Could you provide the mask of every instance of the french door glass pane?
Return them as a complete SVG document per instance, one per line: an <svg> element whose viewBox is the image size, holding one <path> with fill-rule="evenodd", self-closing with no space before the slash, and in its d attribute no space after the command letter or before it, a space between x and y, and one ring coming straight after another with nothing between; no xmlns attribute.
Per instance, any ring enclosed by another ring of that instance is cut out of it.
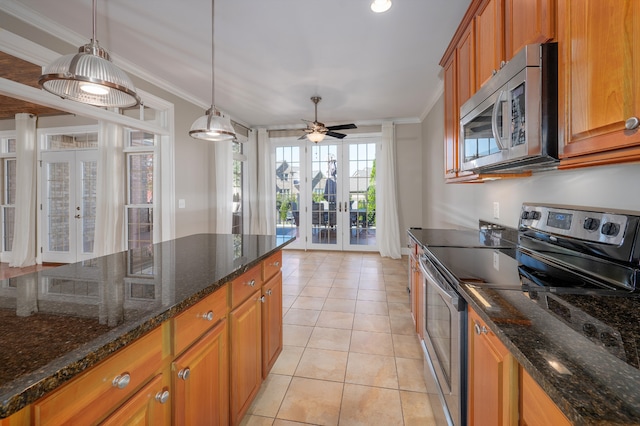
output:
<svg viewBox="0 0 640 426"><path fill-rule="evenodd" d="M70 224L70 219L69 215L70 207L70 166L68 162L61 162L59 163L49 163L46 173L49 214L47 218L49 233L49 242L48 247L50 251L69 252Z"/></svg>
<svg viewBox="0 0 640 426"><path fill-rule="evenodd" d="M376 143L371 143L349 144L349 200L350 222L350 245L376 245L376 202L375 167Z"/></svg>
<svg viewBox="0 0 640 426"><path fill-rule="evenodd" d="M232 214L232 234L242 234L243 229L242 224L243 211L242 207L243 205L242 198L243 176L243 162L239 160L233 160L233 179L232 188L233 196L232 207L233 205Z"/></svg>
<svg viewBox="0 0 640 426"><path fill-rule="evenodd" d="M129 204L149 204L153 203L153 153L142 153L140 154L128 154L129 168Z"/></svg>
<svg viewBox="0 0 640 426"><path fill-rule="evenodd" d="M343 171L338 170L340 166L337 161L338 145L321 144L323 145L312 145L311 170L312 212L312 243L337 245L337 192L339 176L343 177Z"/></svg>
<svg viewBox="0 0 640 426"><path fill-rule="evenodd" d="M15 207L3 207L4 223L3 222L4 229L3 236L4 234L4 251L12 251L12 246L14 234L15 212Z"/></svg>
<svg viewBox="0 0 640 426"><path fill-rule="evenodd" d="M16 189L16 159L5 159L5 165L6 169L5 171L6 193L5 204L11 205L15 205Z"/></svg>
<svg viewBox="0 0 640 426"><path fill-rule="evenodd" d="M276 182L276 229L278 235L290 235L299 237L300 214L300 162L301 148L297 146L283 146L281 147L276 147L276 168L275 172Z"/></svg>
<svg viewBox="0 0 640 426"><path fill-rule="evenodd" d="M153 208L139 207L129 207L127 215L128 221L128 248L133 249L151 245L153 241Z"/></svg>
<svg viewBox="0 0 640 426"><path fill-rule="evenodd" d="M97 161L84 161L82 164L82 226L82 248L84 253L93 253L95 231L96 209L96 196L97 174Z"/></svg>

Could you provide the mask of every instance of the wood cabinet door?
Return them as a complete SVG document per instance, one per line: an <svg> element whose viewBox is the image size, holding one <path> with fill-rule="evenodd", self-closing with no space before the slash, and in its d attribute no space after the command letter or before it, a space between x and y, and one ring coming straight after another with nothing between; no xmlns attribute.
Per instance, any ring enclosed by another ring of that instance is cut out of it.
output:
<svg viewBox="0 0 640 426"><path fill-rule="evenodd" d="M462 36L459 44L456 50L457 68L457 75L456 79L457 83L457 99L456 128L459 118L459 108L474 94L476 89L475 68L475 41L474 32L475 26L473 20Z"/></svg>
<svg viewBox="0 0 640 426"><path fill-rule="evenodd" d="M517 423L517 364L506 348L472 309L469 310L469 387L468 391L469 399L469 424L481 426L486 425L509 425Z"/></svg>
<svg viewBox="0 0 640 426"><path fill-rule="evenodd" d="M261 312L261 290L257 289L244 303L230 313L230 336L231 354L230 365L231 377L230 381L231 409L231 425L238 425L260 387L262 379L262 364L261 325L262 321Z"/></svg>
<svg viewBox="0 0 640 426"><path fill-rule="evenodd" d="M103 426L147 426L166 425L170 424L170 401L171 397L169 389L170 385L169 380L166 375L160 374L155 377L102 423Z"/></svg>
<svg viewBox="0 0 640 426"><path fill-rule="evenodd" d="M172 363L172 371L174 395L174 425L213 425L224 426L228 424L229 412L229 376L227 319L223 319L215 327L188 349Z"/></svg>
<svg viewBox="0 0 640 426"><path fill-rule="evenodd" d="M543 43L553 39L555 36L555 7L553 0L535 0L531 1L513 0L505 0L505 60L508 61L520 50L526 45L534 43Z"/></svg>
<svg viewBox="0 0 640 426"><path fill-rule="evenodd" d="M580 1L558 0L559 74L559 127L564 144L562 158L586 155L590 156L562 161L561 167L622 162L640 159L640 133L638 129L625 131L625 121L631 117L640 117L640 54L637 49L640 44L640 2L633 0L584 0Z"/></svg>
<svg viewBox="0 0 640 426"><path fill-rule="evenodd" d="M458 168L457 159L459 124L459 112L457 98L457 61L454 53L444 68L444 142L445 178L451 178L456 177L456 172Z"/></svg>
<svg viewBox="0 0 640 426"><path fill-rule="evenodd" d="M499 69L501 63L504 59L503 7L503 0L485 0L483 4L481 5L475 18L475 59L476 87L478 88L485 84L493 75L493 71Z"/></svg>
<svg viewBox="0 0 640 426"><path fill-rule="evenodd" d="M276 275L263 285L262 292L264 302L262 306L262 376L265 380L276 361L283 348L283 316L282 293L282 272L278 271Z"/></svg>
<svg viewBox="0 0 640 426"><path fill-rule="evenodd" d="M520 424L524 426L545 426L549 425L560 426L568 426L572 424L544 391L524 369L520 368L520 393L521 397L520 420Z"/></svg>

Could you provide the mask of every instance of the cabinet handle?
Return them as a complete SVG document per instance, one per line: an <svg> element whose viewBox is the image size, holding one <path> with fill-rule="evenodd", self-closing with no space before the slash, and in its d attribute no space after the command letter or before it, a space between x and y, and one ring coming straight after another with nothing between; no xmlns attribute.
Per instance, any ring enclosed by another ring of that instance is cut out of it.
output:
<svg viewBox="0 0 640 426"><path fill-rule="evenodd" d="M186 368L180 370L178 373L178 377L181 379L186 381L189 378L190 374L190 370L188 367L184 367Z"/></svg>
<svg viewBox="0 0 640 426"><path fill-rule="evenodd" d="M112 384L113 387L117 387L119 389L123 389L129 385L131 379L129 373L124 373L122 374L117 376L113 379Z"/></svg>
<svg viewBox="0 0 640 426"><path fill-rule="evenodd" d="M170 393L169 392L167 389L163 389L163 390L158 392L155 397L155 398L160 404L164 404L168 401Z"/></svg>
<svg viewBox="0 0 640 426"><path fill-rule="evenodd" d="M205 314L201 317L205 320L208 321L212 321L214 317L214 315L213 311L210 310Z"/></svg>
<svg viewBox="0 0 640 426"><path fill-rule="evenodd" d="M274 261L272 265L276 267L279 267L280 265L279 261Z"/></svg>
<svg viewBox="0 0 640 426"><path fill-rule="evenodd" d="M475 332L477 335L486 334L488 333L488 330L485 325L481 326L476 322L474 325L474 328Z"/></svg>
<svg viewBox="0 0 640 426"><path fill-rule="evenodd" d="M255 280L253 279L247 283L249 285L247 286L254 287L255 285Z"/></svg>
<svg viewBox="0 0 640 426"><path fill-rule="evenodd" d="M272 295L272 290L270 289L269 288L266 292L267 295L270 296Z"/></svg>
<svg viewBox="0 0 640 426"><path fill-rule="evenodd" d="M265 296L261 296L259 300L263 303L267 303L266 302Z"/></svg>
<svg viewBox="0 0 640 426"><path fill-rule="evenodd" d="M628 130L633 130L637 128L640 124L640 119L637 117L633 116L626 120L625 124L625 128Z"/></svg>

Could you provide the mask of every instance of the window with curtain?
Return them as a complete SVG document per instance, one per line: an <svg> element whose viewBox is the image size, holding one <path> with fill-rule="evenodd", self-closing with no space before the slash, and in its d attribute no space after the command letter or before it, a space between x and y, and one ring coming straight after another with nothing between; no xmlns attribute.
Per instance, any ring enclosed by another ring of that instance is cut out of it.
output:
<svg viewBox="0 0 640 426"><path fill-rule="evenodd" d="M242 234L244 229L244 207L243 188L245 184L244 172L246 164L246 156L243 151L243 144L237 141L234 141L232 146L233 152L233 167L232 190L233 198L232 221L232 234Z"/></svg>
<svg viewBox="0 0 640 426"><path fill-rule="evenodd" d="M8 252L12 251L15 216L16 178L16 139L12 137L8 137L1 140L1 144L0 155L2 155L2 191L3 189L1 210L2 220L2 251Z"/></svg>
<svg viewBox="0 0 640 426"><path fill-rule="evenodd" d="M153 216L155 204L154 197L154 173L156 138L155 134L139 131L129 130L125 140L125 147L127 182L127 198L125 219L127 232L127 249L138 249L147 247L153 244ZM141 265L133 265L133 269L140 269Z"/></svg>

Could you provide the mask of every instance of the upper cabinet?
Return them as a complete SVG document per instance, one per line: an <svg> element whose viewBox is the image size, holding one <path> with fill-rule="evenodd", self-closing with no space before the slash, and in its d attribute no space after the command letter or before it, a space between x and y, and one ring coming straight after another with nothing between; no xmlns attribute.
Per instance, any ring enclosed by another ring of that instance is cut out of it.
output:
<svg viewBox="0 0 640 426"><path fill-rule="evenodd" d="M540 43L551 40L555 38L555 5L553 0L534 0L530 1L518 0L505 0L505 16L504 20L505 38L505 53L507 58L511 58L526 45L534 43Z"/></svg>
<svg viewBox="0 0 640 426"><path fill-rule="evenodd" d="M558 0L559 76L559 125L561 142L561 168L568 168L640 160L640 134L637 125L640 114L640 38L640 3L636 0L584 0L580 1Z"/></svg>
<svg viewBox="0 0 640 426"><path fill-rule="evenodd" d="M464 172L460 170L459 127L460 107L481 87L490 79L497 70L526 44L554 39L555 19L554 0L473 0L439 64L444 68L444 99L445 177L448 182L481 182L485 177L468 171ZM488 178L523 176L531 173L492 175Z"/></svg>

